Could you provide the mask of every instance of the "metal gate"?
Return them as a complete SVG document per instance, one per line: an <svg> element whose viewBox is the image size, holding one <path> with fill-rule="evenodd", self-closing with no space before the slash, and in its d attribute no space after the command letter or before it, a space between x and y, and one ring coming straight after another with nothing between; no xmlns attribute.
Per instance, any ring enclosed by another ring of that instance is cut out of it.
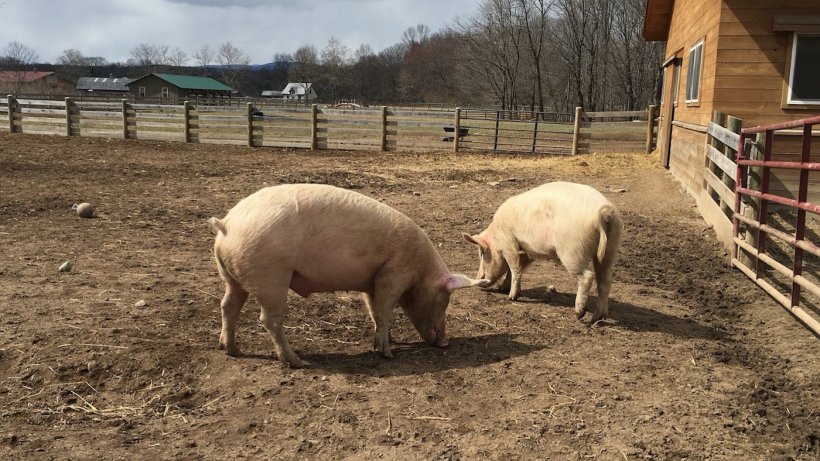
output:
<svg viewBox="0 0 820 461"><path fill-rule="evenodd" d="M808 312L801 307L801 288L820 298L820 286L803 276L804 251L820 258L820 248L806 238L806 212L820 215L820 205L808 202L809 190L809 172L820 171L820 163L811 163L811 149L812 127L820 122L820 116L790 122L742 129L739 140L738 149L734 212L733 216L734 252L732 263L755 282L820 337L820 323ZM775 132L801 128L799 161L773 161L773 144ZM771 192L772 169L799 170L799 184L795 199ZM774 227L768 222L770 202L796 213L793 234ZM793 252L791 268L773 258L767 250L772 243L769 239L775 239L788 245ZM771 269L788 278L791 293L785 293L764 278L764 272ZM755 205L750 217L741 208L741 203ZM741 223L747 230L746 235L751 237L750 241L740 237L739 230ZM752 150L763 155L748 155Z"/></svg>

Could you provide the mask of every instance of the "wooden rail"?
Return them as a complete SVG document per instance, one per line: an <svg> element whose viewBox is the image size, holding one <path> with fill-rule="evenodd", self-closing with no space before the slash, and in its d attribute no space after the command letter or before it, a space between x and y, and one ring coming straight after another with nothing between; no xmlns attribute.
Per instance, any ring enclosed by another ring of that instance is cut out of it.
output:
<svg viewBox="0 0 820 461"><path fill-rule="evenodd" d="M570 119L559 113L492 111L493 117L487 118L488 110L464 109L447 110L433 104L402 108L374 107L327 107L296 105L262 107L249 103L225 105L219 100L184 101L180 104L161 104L144 100L86 98L40 99L20 98L10 95L0 101L0 117L7 122L1 125L11 132L111 137L202 143L234 144L255 147L298 147L311 149L424 150L440 150L444 149L545 154L572 154L589 152L599 146L615 146L616 150L629 151L652 149L654 137L654 117L648 117L649 111L611 112L582 112ZM619 125L611 120L630 120L609 131L596 130L595 119ZM648 125L632 123L636 119L649 119ZM451 148L441 141L454 141ZM459 135L452 136L454 126Z"/></svg>

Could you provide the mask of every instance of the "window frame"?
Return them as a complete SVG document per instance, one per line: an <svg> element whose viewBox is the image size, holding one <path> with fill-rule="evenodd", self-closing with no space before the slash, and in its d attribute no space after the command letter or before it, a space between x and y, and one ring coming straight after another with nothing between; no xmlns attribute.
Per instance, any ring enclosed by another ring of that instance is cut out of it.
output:
<svg viewBox="0 0 820 461"><path fill-rule="evenodd" d="M687 61L687 75L684 99L687 106L694 106L700 104L700 98L702 87L702 80L703 58L705 42L705 38L702 38L689 49L689 58ZM699 50L696 75L692 72L692 61L693 53L697 52L699 47ZM694 77L696 77L697 85L697 93L690 99L690 87Z"/></svg>
<svg viewBox="0 0 820 461"><path fill-rule="evenodd" d="M793 84L795 73L795 69L797 49L797 41L800 36L807 37L820 37L820 33L805 33L793 32L790 44L790 48L788 52L787 75L784 82L786 87L784 102L784 106L791 108L797 107L814 108L820 105L820 99L797 100L793 98Z"/></svg>
<svg viewBox="0 0 820 461"><path fill-rule="evenodd" d="M170 94L169 87L161 87L161 98L166 99L170 97Z"/></svg>
<svg viewBox="0 0 820 461"><path fill-rule="evenodd" d="M138 97L144 98L145 96L146 98L146 88L145 86L142 86L138 87Z"/></svg>

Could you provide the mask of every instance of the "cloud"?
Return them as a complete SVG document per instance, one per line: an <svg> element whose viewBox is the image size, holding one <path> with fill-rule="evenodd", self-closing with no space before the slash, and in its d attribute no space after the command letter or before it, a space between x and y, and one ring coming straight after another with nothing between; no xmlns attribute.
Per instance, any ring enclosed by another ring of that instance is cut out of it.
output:
<svg viewBox="0 0 820 461"><path fill-rule="evenodd" d="M241 8L254 8L265 5L284 6L293 2L281 1L259 0L166 0L170 3L182 4L185 5L224 8L238 7Z"/></svg>

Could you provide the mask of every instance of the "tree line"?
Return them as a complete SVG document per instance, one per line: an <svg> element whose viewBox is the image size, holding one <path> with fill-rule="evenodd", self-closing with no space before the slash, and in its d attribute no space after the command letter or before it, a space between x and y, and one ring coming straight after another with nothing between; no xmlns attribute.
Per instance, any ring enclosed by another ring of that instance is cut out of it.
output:
<svg viewBox="0 0 820 461"><path fill-rule="evenodd" d="M422 24L406 29L397 43L377 52L366 43L353 50L332 36L322 48L307 43L291 53L274 53L270 64L251 66L248 55L228 41L216 46L204 45L190 55L177 47L143 43L134 47L127 62L112 63L101 57L89 57L75 49L66 49L53 65L38 63L37 52L18 42L11 42L0 54L0 65L3 69L32 68L51 70L74 82L79 76L106 77L110 75L134 78L153 71L213 76L248 96L258 96L262 90L280 90L289 82L311 82L323 101L354 99L366 103L433 102L543 111L570 111L578 105L588 110L635 110L657 102L663 43L646 43L641 36L645 0L481 0L472 14L436 32Z"/></svg>

